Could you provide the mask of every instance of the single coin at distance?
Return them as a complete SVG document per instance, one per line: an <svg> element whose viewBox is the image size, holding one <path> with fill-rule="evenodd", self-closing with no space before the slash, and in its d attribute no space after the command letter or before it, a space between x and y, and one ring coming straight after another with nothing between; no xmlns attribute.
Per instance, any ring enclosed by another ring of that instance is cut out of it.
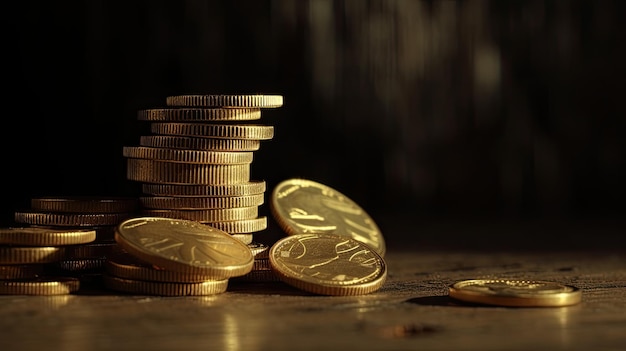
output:
<svg viewBox="0 0 626 351"><path fill-rule="evenodd" d="M281 182L273 189L270 202L270 210L276 221L283 231L290 235L297 233L328 233L353 238L366 244L375 250L379 255L384 256L385 252L385 243L382 233L372 218L357 204L349 198L331 187L307 179L289 179Z"/></svg>
<svg viewBox="0 0 626 351"><path fill-rule="evenodd" d="M518 280L500 279L477 279L457 282L449 287L449 297L466 302L490 305L516 307L553 307L573 305L581 302L581 290L575 287L547 281Z"/></svg>
<svg viewBox="0 0 626 351"><path fill-rule="evenodd" d="M345 236L311 233L313 234L294 234L280 239L270 247L269 257L271 268L284 282L302 290L321 295L361 295L370 293L380 288L385 282L387 275L386 265L382 257L368 246L357 240Z"/></svg>
<svg viewBox="0 0 626 351"><path fill-rule="evenodd" d="M245 274L251 270L253 265L253 255L247 245L236 239L226 232L191 220L173 219L161 217L140 217L127 220L118 225L115 235L115 239L124 250L140 259L165 269L191 274L198 274L210 277L217 280Z"/></svg>

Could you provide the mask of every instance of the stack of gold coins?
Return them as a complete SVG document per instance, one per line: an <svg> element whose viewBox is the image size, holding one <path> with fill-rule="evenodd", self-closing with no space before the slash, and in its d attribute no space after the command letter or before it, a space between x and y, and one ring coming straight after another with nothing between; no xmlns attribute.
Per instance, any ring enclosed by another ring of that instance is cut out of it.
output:
<svg viewBox="0 0 626 351"><path fill-rule="evenodd" d="M80 280L72 277L51 274L50 266L63 260L69 246L89 243L95 239L97 233L93 230L81 229L59 229L28 226L20 227L14 227L0 228L0 294L7 295L66 295L78 290L80 286Z"/></svg>
<svg viewBox="0 0 626 351"><path fill-rule="evenodd" d="M115 233L115 239L121 249L118 254L108 258L105 267L104 284L108 289L128 293L167 296L189 296L212 295L225 292L230 278L241 276L250 272L255 262L251 249L245 244L226 232L196 221L161 217L137 217L125 221L119 224Z"/></svg>
<svg viewBox="0 0 626 351"><path fill-rule="evenodd" d="M138 111L138 120L150 122L151 135L141 136L139 146L125 146L122 153L127 159L127 178L142 183L142 193L140 197L141 215L148 216L181 219L196 221L224 231L246 244L253 243L253 234L267 229L267 217L260 215L259 208L264 202L266 184L264 180L251 179L250 171L254 152L258 150L262 141L272 139L274 131L273 126L255 123L261 118L262 109L282 107L283 99L281 95L179 95L166 97L166 107Z"/></svg>
<svg viewBox="0 0 626 351"><path fill-rule="evenodd" d="M114 237L115 228L121 221L135 216L138 208L138 199L130 197L82 196L69 196L61 197L52 196L32 198L30 209L15 212L15 222L25 226L25 231L61 231L72 232L75 238L80 233L93 233L89 240L67 242L63 247L63 255L49 267L54 274L75 277L84 282L98 281L102 274L106 258L114 253L117 247Z"/></svg>

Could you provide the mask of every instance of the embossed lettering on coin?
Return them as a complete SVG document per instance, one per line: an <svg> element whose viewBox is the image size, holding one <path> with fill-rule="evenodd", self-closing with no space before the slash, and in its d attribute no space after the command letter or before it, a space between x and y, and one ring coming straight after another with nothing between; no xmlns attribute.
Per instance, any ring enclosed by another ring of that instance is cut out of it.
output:
<svg viewBox="0 0 626 351"><path fill-rule="evenodd" d="M269 255L272 268L278 272L287 282L301 289L321 294L334 295L352 295L368 293L377 289L382 285L386 278L386 266L381 256L362 243L351 238L335 235L314 233L312 234L295 234L279 240L272 247Z"/></svg>
<svg viewBox="0 0 626 351"><path fill-rule="evenodd" d="M356 203L338 191L327 186L310 180L300 179L288 179L278 184L273 190L270 203L271 211L281 228L290 235L294 233L327 233L350 237L366 244L376 250L379 255L384 256L385 250L385 242L380 230L372 218Z"/></svg>
<svg viewBox="0 0 626 351"><path fill-rule="evenodd" d="M153 217L142 217L128 220L120 224L116 233L116 240L123 248L148 262L167 269L185 272L196 272L210 274L216 278L228 277L245 274L251 270L253 263L253 257L249 248L226 232L193 221Z"/></svg>

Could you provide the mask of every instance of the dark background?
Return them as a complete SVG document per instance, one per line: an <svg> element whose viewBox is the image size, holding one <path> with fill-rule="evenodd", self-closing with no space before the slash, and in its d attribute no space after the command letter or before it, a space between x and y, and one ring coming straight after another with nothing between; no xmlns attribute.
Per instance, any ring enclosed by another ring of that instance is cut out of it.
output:
<svg viewBox="0 0 626 351"><path fill-rule="evenodd" d="M283 94L284 107L264 111L261 122L275 126L275 138L263 142L252 165L252 178L267 180L269 192L279 180L300 176L330 185L360 204L375 219L380 218L385 227L396 217L418 222L435 218L442 223L459 219L575 221L589 219L614 226L621 237L620 223L625 209L626 104L625 99L625 1L282 1L17 1L4 10L3 70L2 207L2 225L11 225L14 210L28 207L32 196L73 195L137 196L141 185L127 180L123 145L138 145L140 135L149 135L148 123L136 120L138 109L164 107L166 96L181 94Z"/></svg>

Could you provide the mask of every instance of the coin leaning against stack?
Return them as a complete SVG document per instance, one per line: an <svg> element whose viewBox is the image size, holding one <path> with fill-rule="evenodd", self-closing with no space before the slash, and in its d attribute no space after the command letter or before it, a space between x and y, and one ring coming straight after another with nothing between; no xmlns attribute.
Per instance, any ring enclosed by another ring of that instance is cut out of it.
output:
<svg viewBox="0 0 626 351"><path fill-rule="evenodd" d="M190 220L227 232L234 238L258 251L258 245L252 236L266 230L269 220L259 212L259 207L265 203L266 181L252 178L250 170L254 152L259 150L262 142L273 138L275 127L259 123L262 110L282 107L283 97L279 95L177 95L166 97L166 107L140 110L137 115L138 120L150 123L151 134L140 136L139 145L123 147L123 156L127 158L127 179L142 183L142 193L139 198L141 216Z"/></svg>
<svg viewBox="0 0 626 351"><path fill-rule="evenodd" d="M269 203L272 216L287 235L273 244L268 254L271 271L282 281L297 288L316 294L327 295L361 295L370 293L380 289L386 280L387 272L384 256L386 249L384 238L376 223L364 209L348 197L332 187L312 180L300 178L290 178L282 181L272 190Z"/></svg>

